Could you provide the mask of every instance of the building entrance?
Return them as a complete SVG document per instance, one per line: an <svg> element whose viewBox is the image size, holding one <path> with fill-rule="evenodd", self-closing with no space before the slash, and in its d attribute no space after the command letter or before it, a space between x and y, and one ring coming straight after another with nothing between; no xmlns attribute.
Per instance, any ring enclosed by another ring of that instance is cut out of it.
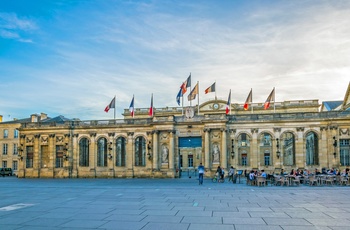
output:
<svg viewBox="0 0 350 230"><path fill-rule="evenodd" d="M190 177L188 178L194 177L198 174L197 173L196 169L201 162L202 156L202 137L200 136L198 137L179 137L178 144L179 142L179 150L177 158L177 164L179 169L179 177Z"/></svg>

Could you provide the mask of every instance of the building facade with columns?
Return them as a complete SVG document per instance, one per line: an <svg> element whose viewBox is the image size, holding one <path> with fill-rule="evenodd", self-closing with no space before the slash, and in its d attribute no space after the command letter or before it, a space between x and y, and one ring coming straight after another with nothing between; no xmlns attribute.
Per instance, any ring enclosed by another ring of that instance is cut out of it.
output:
<svg viewBox="0 0 350 230"><path fill-rule="evenodd" d="M241 104L231 104L231 114L225 114L226 101L214 99L193 107L155 108L153 117L148 117L148 109L135 109L135 118L130 117L128 109L124 110L124 119L83 121L77 120L61 120L54 122L34 122L22 123L20 128L18 177L51 178L128 178L136 177L173 178L190 175L202 162L206 170L205 177L213 177L218 166L226 168L232 166L238 170L263 169L269 173L300 168L312 170L316 168L336 168L342 170L350 165L350 104L349 87L342 103L335 108L330 107L331 102L323 102L321 106L317 100L307 100L276 102L265 111L262 103L251 104L253 110L246 112Z"/></svg>

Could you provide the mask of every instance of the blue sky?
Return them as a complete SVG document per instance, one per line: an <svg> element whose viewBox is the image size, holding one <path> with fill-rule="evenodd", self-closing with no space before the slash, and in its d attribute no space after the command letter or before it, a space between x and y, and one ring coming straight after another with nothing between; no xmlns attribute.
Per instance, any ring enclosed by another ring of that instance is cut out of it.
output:
<svg viewBox="0 0 350 230"><path fill-rule="evenodd" d="M192 85L199 81L200 103L214 99L215 93L204 95L204 89L216 81L217 98L226 100L232 88L232 103L244 103L251 88L253 89L253 103L264 102L272 88L276 87L276 101L307 99L317 99L321 101L343 100L350 77L350 1L315 1L267 1L179 1L157 0L142 1L94 0L35 0L0 1L0 113L5 120L28 117L32 114L44 112L53 117L58 115L85 120L104 119L113 119L113 110L105 114L104 109L116 94L117 98L117 118L122 118L121 114L129 105L134 94L136 108L149 108L152 92L156 108L177 106L175 98L182 82L192 73ZM190 104L185 99L185 106Z"/></svg>

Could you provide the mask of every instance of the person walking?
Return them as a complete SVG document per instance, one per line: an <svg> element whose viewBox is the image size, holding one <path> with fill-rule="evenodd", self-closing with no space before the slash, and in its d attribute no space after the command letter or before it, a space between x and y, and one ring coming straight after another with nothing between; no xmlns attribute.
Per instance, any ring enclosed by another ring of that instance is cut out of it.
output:
<svg viewBox="0 0 350 230"><path fill-rule="evenodd" d="M202 164L201 162L200 165L198 167L199 181L199 185L202 185L203 184L204 170L205 170L203 165Z"/></svg>
<svg viewBox="0 0 350 230"><path fill-rule="evenodd" d="M233 166L231 166L229 172L228 171L229 181L232 181L233 182L234 173L234 169Z"/></svg>

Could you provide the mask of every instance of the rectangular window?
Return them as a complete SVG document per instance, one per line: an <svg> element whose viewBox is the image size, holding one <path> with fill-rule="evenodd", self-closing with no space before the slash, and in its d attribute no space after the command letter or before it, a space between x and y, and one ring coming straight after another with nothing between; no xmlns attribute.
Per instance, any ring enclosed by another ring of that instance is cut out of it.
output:
<svg viewBox="0 0 350 230"><path fill-rule="evenodd" d="M17 161L13 161L13 170L18 170L18 162Z"/></svg>
<svg viewBox="0 0 350 230"><path fill-rule="evenodd" d="M242 166L247 166L247 154L242 154L241 157L241 162Z"/></svg>
<svg viewBox="0 0 350 230"><path fill-rule="evenodd" d="M193 155L188 155L188 167L193 167Z"/></svg>
<svg viewBox="0 0 350 230"><path fill-rule="evenodd" d="M5 143L3 145L3 155L7 155L8 153L8 145L9 144Z"/></svg>
<svg viewBox="0 0 350 230"><path fill-rule="evenodd" d="M270 154L269 153L265 153L264 156L264 162L266 166L270 165Z"/></svg>
<svg viewBox="0 0 350 230"><path fill-rule="evenodd" d="M19 144L15 143L13 145L13 155L18 155L18 145Z"/></svg>
<svg viewBox="0 0 350 230"><path fill-rule="evenodd" d="M14 131L14 138L18 138L19 134L19 132L16 128Z"/></svg>
<svg viewBox="0 0 350 230"><path fill-rule="evenodd" d="M63 145L57 145L56 148L56 168L62 168L63 166L63 158L64 152L63 148L64 149Z"/></svg>
<svg viewBox="0 0 350 230"><path fill-rule="evenodd" d="M3 161L2 163L2 167L5 168L7 168L7 161Z"/></svg>
<svg viewBox="0 0 350 230"><path fill-rule="evenodd" d="M3 133L4 138L8 138L8 133L9 133L7 129L5 129Z"/></svg>
<svg viewBox="0 0 350 230"><path fill-rule="evenodd" d="M183 166L183 157L184 156L180 155L180 168L184 167Z"/></svg>
<svg viewBox="0 0 350 230"><path fill-rule="evenodd" d="M33 168L33 162L34 150L33 146L27 146L26 149L26 168Z"/></svg>
<svg viewBox="0 0 350 230"><path fill-rule="evenodd" d="M350 166L350 139L341 139L339 140L340 148L340 162L342 166Z"/></svg>

